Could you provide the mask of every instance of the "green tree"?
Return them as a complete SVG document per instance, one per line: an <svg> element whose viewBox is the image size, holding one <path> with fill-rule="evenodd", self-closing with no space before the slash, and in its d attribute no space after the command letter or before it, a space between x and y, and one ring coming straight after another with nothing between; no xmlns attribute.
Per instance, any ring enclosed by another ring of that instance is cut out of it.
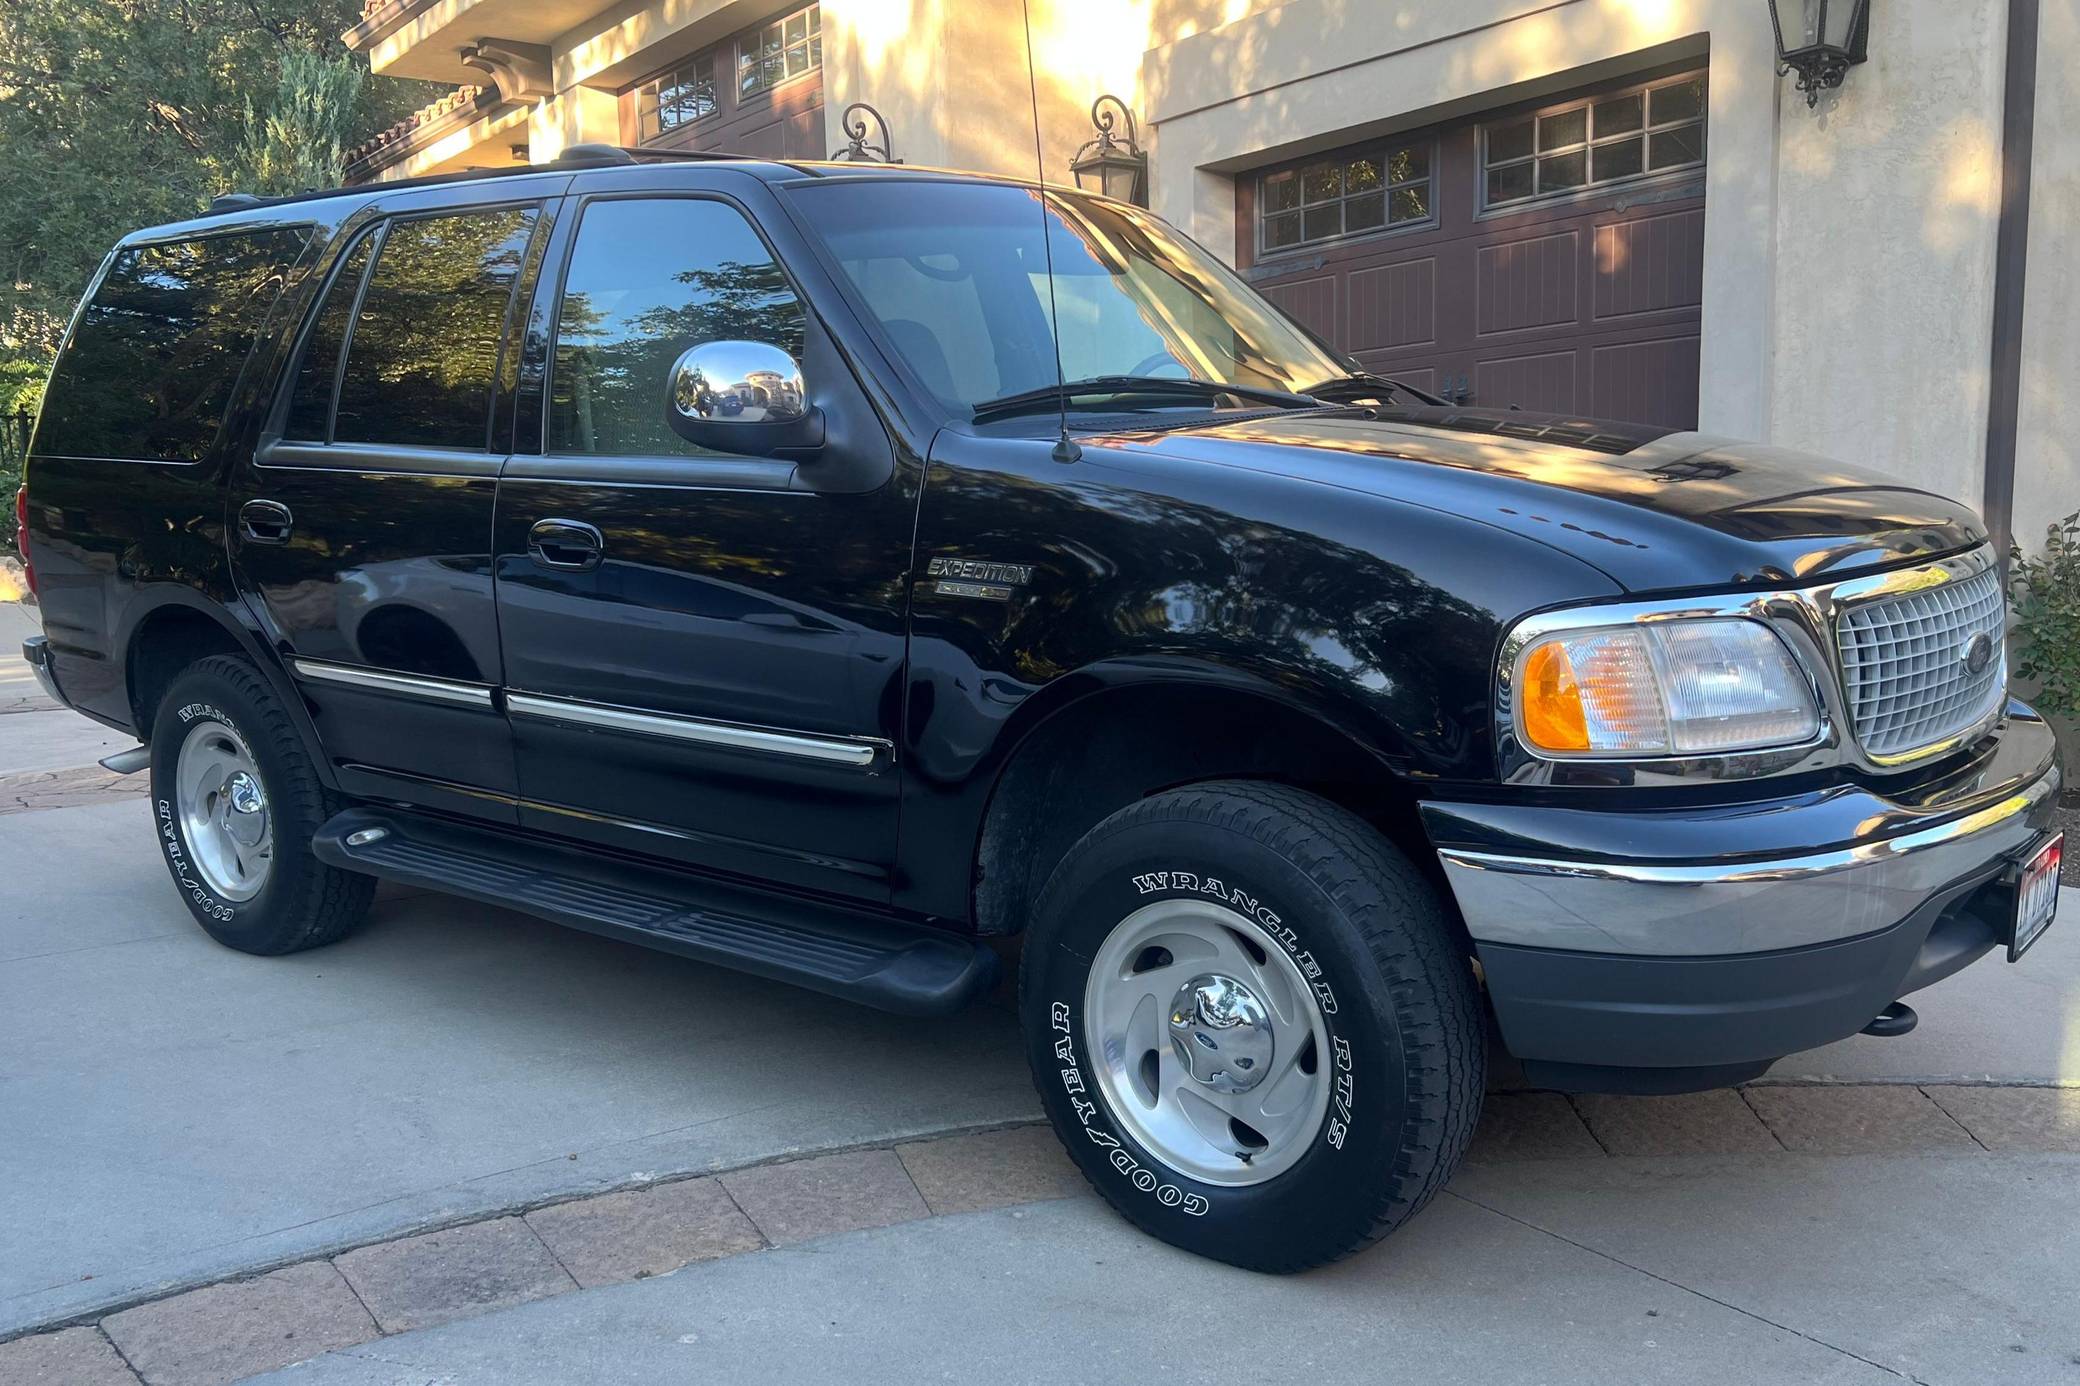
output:
<svg viewBox="0 0 2080 1386"><path fill-rule="evenodd" d="M200 213L213 195L233 188L278 193L337 181L341 152L437 94L432 84L367 79L365 61L344 48L339 35L360 16L356 0L7 0L0 8L0 411L34 402L70 311L108 246L131 228Z"/></svg>

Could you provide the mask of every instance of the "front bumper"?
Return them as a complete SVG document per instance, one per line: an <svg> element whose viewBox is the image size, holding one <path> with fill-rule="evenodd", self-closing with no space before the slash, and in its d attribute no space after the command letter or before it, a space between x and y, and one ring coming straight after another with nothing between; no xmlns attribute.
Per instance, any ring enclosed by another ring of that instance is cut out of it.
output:
<svg viewBox="0 0 2080 1386"><path fill-rule="evenodd" d="M46 637L40 634L25 638L22 647L22 657L32 670L39 684L47 696L65 706L71 705L60 690L52 669L50 649Z"/></svg>
<svg viewBox="0 0 2080 1386"><path fill-rule="evenodd" d="M1715 1085L1757 1074L1779 1057L1855 1034L1892 1001L1974 962L2005 935L2010 867L2048 836L2061 777L2054 736L2037 714L2014 702L1992 746L1961 768L1895 796L1844 785L1754 804L1615 812L1524 805L1425 804L1424 819L1473 940L1504 1040L1534 1078L1556 1086L1667 1090Z"/></svg>

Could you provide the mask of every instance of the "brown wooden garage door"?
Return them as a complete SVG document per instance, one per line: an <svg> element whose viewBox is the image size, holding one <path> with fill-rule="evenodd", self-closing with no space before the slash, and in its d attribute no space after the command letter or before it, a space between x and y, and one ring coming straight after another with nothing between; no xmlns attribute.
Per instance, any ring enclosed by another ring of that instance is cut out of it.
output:
<svg viewBox="0 0 2080 1386"><path fill-rule="evenodd" d="M703 50L621 94L622 142L662 148L722 152L783 160L821 160L831 152L825 144L820 4L794 5L774 11L766 20Z"/></svg>
<svg viewBox="0 0 2080 1386"><path fill-rule="evenodd" d="M1238 180L1238 257L1252 280L1287 312L1373 370L1460 402L1688 427L1696 426L1704 211L1705 81L1702 72L1664 72L1430 130L1373 140Z"/></svg>

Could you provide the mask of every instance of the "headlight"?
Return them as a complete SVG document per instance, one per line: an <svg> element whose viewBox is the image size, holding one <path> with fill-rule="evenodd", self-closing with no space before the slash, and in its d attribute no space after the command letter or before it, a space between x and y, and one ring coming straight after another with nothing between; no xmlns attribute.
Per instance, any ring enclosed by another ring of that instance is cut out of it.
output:
<svg viewBox="0 0 2080 1386"><path fill-rule="evenodd" d="M1691 618L1565 630L1532 638L1516 655L1512 675L1516 732L1525 749L1546 757L1639 757L1712 754L1802 743L1818 735L1820 723L1809 680L1779 636L1763 624L1745 619Z"/></svg>

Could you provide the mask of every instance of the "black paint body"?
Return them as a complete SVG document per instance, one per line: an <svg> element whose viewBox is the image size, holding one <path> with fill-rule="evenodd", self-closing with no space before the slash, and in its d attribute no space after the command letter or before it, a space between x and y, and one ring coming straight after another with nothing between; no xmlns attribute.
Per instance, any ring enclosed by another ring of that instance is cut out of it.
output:
<svg viewBox="0 0 2080 1386"><path fill-rule="evenodd" d="M237 212L131 239L267 224L310 227L311 240L268 320L214 450L185 466L67 457L39 436L29 464L30 533L55 675L69 701L107 724L143 731L153 710L136 650L155 621L206 621L260 663L294 703L338 788L967 930L1002 924L980 897L993 808L1022 751L1064 752L1053 731L1174 705L1200 744L1164 762L1270 774L1289 743L1351 802L1384 805L1512 803L1603 810L1853 792L1851 772L1804 784L1517 789L1499 781L1493 709L1496 652L1507 626L1531 611L1616 597L1784 586L1956 552L1984 541L1978 520L1954 502L1796 453L1688 434L1438 407L1234 415L1168 431L1085 432L1078 462L1055 461L1052 418L979 426L947 417L851 299L787 199L802 178L932 175L736 163L543 172L403 191L370 190ZM817 456L575 460L543 454L544 380L561 266L585 198L634 194L721 197L750 216L811 312L803 371L830 438ZM541 233L516 296L486 451L465 458L337 453L329 467L270 467L282 388L305 320L354 229L400 210L520 203L540 209ZM520 692L875 745L869 767L823 764L506 715ZM418 702L291 676L291 658L430 676L485 687L483 707ZM588 571L547 570L529 556L529 529L552 517L595 527L603 560ZM1003 600L941 590L926 571L934 557L1031 567ZM289 546L248 544L235 518L254 497L287 503L299 526Z"/></svg>

